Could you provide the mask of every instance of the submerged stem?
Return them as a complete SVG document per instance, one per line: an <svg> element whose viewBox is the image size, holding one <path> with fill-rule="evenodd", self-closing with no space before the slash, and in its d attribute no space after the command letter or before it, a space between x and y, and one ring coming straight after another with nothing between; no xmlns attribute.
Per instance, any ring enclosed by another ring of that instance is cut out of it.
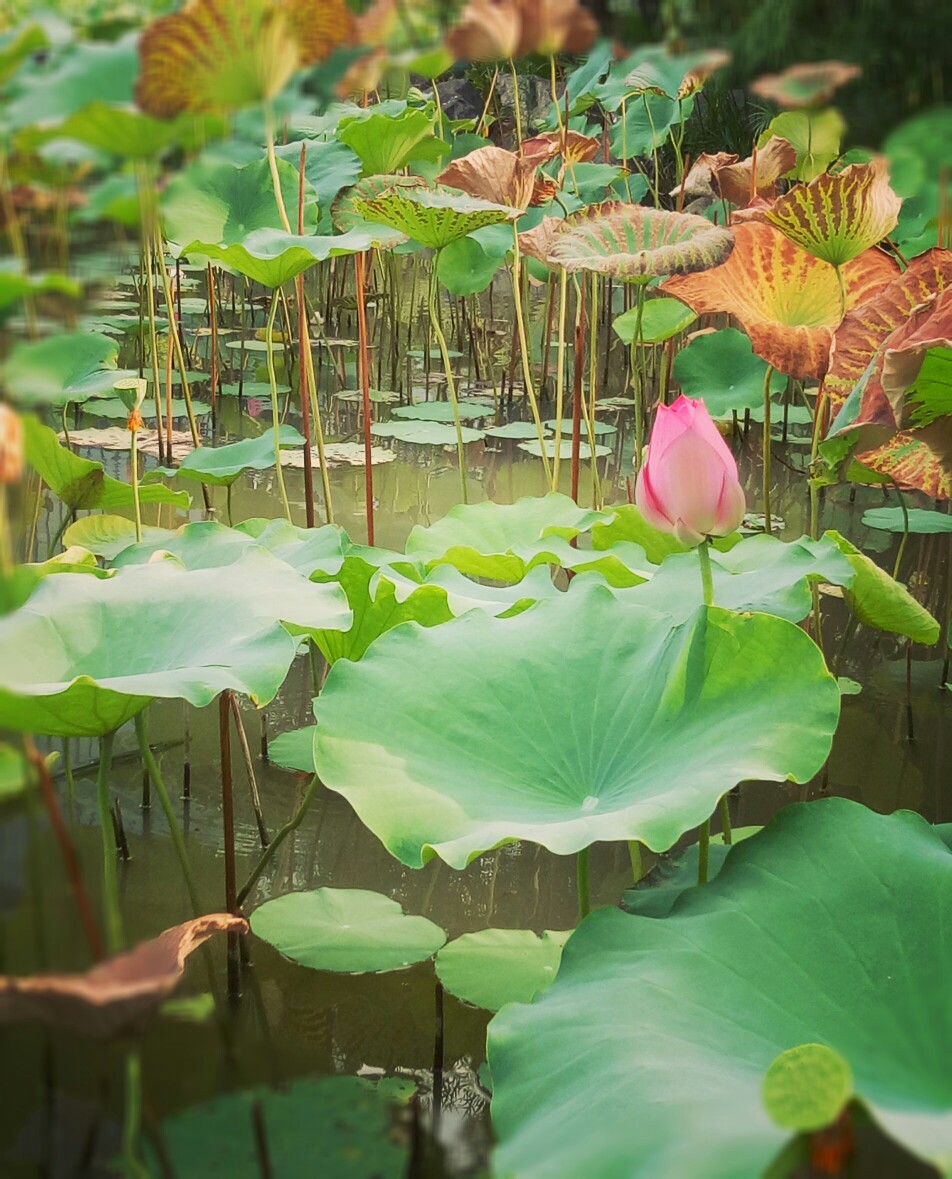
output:
<svg viewBox="0 0 952 1179"><path fill-rule="evenodd" d="M700 828L699 839L698 884L703 885L707 883L709 871L710 819L706 819Z"/></svg>
<svg viewBox="0 0 952 1179"><path fill-rule="evenodd" d="M579 921L583 920L591 912L590 871L590 847L584 847L577 853L577 882Z"/></svg>
<svg viewBox="0 0 952 1179"><path fill-rule="evenodd" d="M123 943L123 928L118 889L118 877L116 861L116 852L109 796L109 782L112 760L112 752L115 733L111 731L100 738L100 757L97 781L97 808L101 831L103 862L103 903L107 953L113 954L121 950Z"/></svg>
<svg viewBox="0 0 952 1179"><path fill-rule="evenodd" d="M551 490L557 490L553 480L546 449L544 432L532 379L528 340L521 299L521 254L518 238L518 229L514 223L513 228L514 241L512 271L515 316L526 394L528 398L539 442L544 473Z"/></svg>
<svg viewBox="0 0 952 1179"><path fill-rule="evenodd" d="M277 483L285 514L288 521L292 520L289 502L285 485L281 460L280 437L280 420L273 345L273 330L278 302L279 287L273 293L266 330L266 356L271 398L272 422Z"/></svg>
<svg viewBox="0 0 952 1179"><path fill-rule="evenodd" d="M236 902L239 909L243 905L266 867L284 841L302 822L313 800L319 781L316 774L311 778L304 797L294 815L277 833L267 848L263 851L250 875L237 894Z"/></svg>
<svg viewBox="0 0 952 1179"><path fill-rule="evenodd" d="M432 269L429 293L429 312L431 324L438 342L447 383L447 389L451 402L457 441L460 487L462 503L466 504L468 500L466 477L466 461L455 381L452 371L447 343L440 320L440 312L438 300L438 279L437 274L439 258L438 250Z"/></svg>

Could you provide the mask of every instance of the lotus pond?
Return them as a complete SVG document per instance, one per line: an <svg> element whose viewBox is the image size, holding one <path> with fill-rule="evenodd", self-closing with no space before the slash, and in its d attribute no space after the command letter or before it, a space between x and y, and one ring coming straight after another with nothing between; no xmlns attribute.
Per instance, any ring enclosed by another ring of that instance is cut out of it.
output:
<svg viewBox="0 0 952 1179"><path fill-rule="evenodd" d="M0 1173L9 1176L645 1179L952 1175L952 828L949 637L952 608L952 219L948 183L952 108L941 105L941 61L878 130L848 121L889 32L859 60L752 58L747 25L715 35L707 5L640 5L637 18L570 0L471 0L459 5L331 0L191 0L12 15L0 38L0 979Z"/></svg>

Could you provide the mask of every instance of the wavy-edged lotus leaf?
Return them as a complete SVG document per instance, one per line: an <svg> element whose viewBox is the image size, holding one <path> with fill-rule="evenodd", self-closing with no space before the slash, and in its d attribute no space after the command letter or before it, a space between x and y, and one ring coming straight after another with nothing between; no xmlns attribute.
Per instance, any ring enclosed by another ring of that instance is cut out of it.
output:
<svg viewBox="0 0 952 1179"><path fill-rule="evenodd" d="M301 0L191 0L182 9L153 21L143 32L139 48L141 63L135 98L142 110L165 119L185 112L223 112L274 99L298 68L320 62L338 45L349 42L353 32L353 19L343 0L323 0L319 7Z"/></svg>
<svg viewBox="0 0 952 1179"><path fill-rule="evenodd" d="M391 412L394 417L403 419L449 423L454 421L453 405L449 402L433 401L395 407ZM480 421L494 416L496 410L491 406L460 402L458 406L460 421Z"/></svg>
<svg viewBox="0 0 952 1179"><path fill-rule="evenodd" d="M660 565L668 554L692 551L679 543L671 534L660 531L647 523L635 505L621 504L603 513L601 520L592 526L592 545L595 550L606 550L625 542L629 542L640 547L653 565ZM723 538L715 538L712 543L714 549L725 551L740 541L738 532Z"/></svg>
<svg viewBox="0 0 952 1179"><path fill-rule="evenodd" d="M221 262L225 267L273 289L304 272L317 263L335 257L346 256L379 247L383 248L397 240L392 233L388 235L382 227L367 225L343 234L324 236L302 236L286 233L282 230L264 229L253 231L243 242L224 247L212 243L192 241L181 250L181 255L205 257ZM245 349L257 342L245 341Z"/></svg>
<svg viewBox="0 0 952 1179"><path fill-rule="evenodd" d="M836 268L808 253L771 225L749 221L734 226L734 249L726 263L700 273L671 277L661 288L691 306L699 315L725 312L734 315L751 340L754 351L781 373L799 378L822 377L829 366L833 333L843 319L844 301ZM898 273L897 264L878 251L870 250L841 267L846 312L876 296Z"/></svg>
<svg viewBox="0 0 952 1179"><path fill-rule="evenodd" d="M381 576L393 583L397 598L401 601L413 594L422 586L439 588L445 592L448 607L454 618L474 608L502 618L513 616L540 600L557 596L561 591L554 585L549 570L544 566L533 567L519 583L503 585L489 585L466 578L454 565L439 565L423 575L410 576L390 566L381 570Z"/></svg>
<svg viewBox="0 0 952 1179"><path fill-rule="evenodd" d="M641 94L646 92L660 94L674 99L683 98L700 89L706 79L715 71L729 64L730 55L721 50L697 50L686 53L672 54L666 44L643 46L625 62L631 67L624 79L624 85L632 93Z"/></svg>
<svg viewBox="0 0 952 1179"><path fill-rule="evenodd" d="M280 1089L257 1088L228 1093L203 1104L181 1110L161 1122L161 1135L166 1157L179 1179L260 1179L262 1150L266 1150L271 1172L276 1177L291 1177L300 1171L304 1159L320 1159L321 1174L327 1179L402 1179L408 1166L407 1149L394 1132L395 1111L411 1098L415 1085L398 1077L374 1082L363 1077L341 1076L299 1079ZM156 1160L149 1173L157 1177L163 1173L163 1166Z"/></svg>
<svg viewBox="0 0 952 1179"><path fill-rule="evenodd" d="M184 976L187 958L216 933L246 933L248 926L243 917L222 913L207 914L171 928L125 952L113 956L80 974L43 974L26 977L0 977L0 1023L38 1022L70 1033L101 1038L141 1033Z"/></svg>
<svg viewBox="0 0 952 1179"><path fill-rule="evenodd" d="M25 416L23 423L26 458L50 489L72 510L110 509L133 506L134 498L132 486L106 475L103 464L78 456L58 441L55 431L30 416ZM187 509L192 501L186 492L176 492L163 485L140 485L139 492L140 503L164 503Z"/></svg>
<svg viewBox="0 0 952 1179"><path fill-rule="evenodd" d="M479 148L453 160L435 180L439 185L456 189L478 199L524 210L532 203L538 167L558 153L558 144L537 143L540 149L538 154L526 154L523 143L523 155L491 144Z"/></svg>
<svg viewBox="0 0 952 1179"><path fill-rule="evenodd" d="M157 119L132 107L103 101L93 101L71 115L48 134L80 142L106 154L130 160L146 160L158 157L173 148L191 151L224 134L227 128L224 121L212 116L201 116L185 113L171 120Z"/></svg>
<svg viewBox="0 0 952 1179"><path fill-rule="evenodd" d="M932 535L952 532L952 516L945 512L933 510L910 508L905 511L900 507L869 509L863 514L861 522L863 526L894 533L908 533L918 535Z"/></svg>
<svg viewBox="0 0 952 1179"><path fill-rule="evenodd" d="M226 162L199 161L173 176L161 196L161 213L166 238L174 243L202 241L228 247L241 243L256 229L281 229L282 221L274 193L274 186L267 158L238 167ZM299 196L299 172L290 162L278 159L277 168L285 209L297 211ZM304 198L304 234L313 233L317 220L317 198L312 186L305 179Z"/></svg>
<svg viewBox="0 0 952 1179"><path fill-rule="evenodd" d="M270 763L281 768L311 774L317 773L314 761L313 745L316 726L310 725L303 728L282 733L270 740L268 747L268 759Z"/></svg>
<svg viewBox="0 0 952 1179"><path fill-rule="evenodd" d="M287 958L311 969L355 974L384 972L399 969L429 959L445 944L446 935L442 928L422 916L406 915L398 902L375 891L324 887L306 892L292 892L266 902L255 910L250 921L254 934L271 945Z"/></svg>
<svg viewBox="0 0 952 1179"><path fill-rule="evenodd" d="M920 490L932 499L945 500L952 498L952 470L949 463L948 439L944 430L940 430L935 438L930 437L930 429L914 431L899 431L886 443L868 451L857 451L855 464L849 476L853 482L886 483L903 488Z"/></svg>
<svg viewBox="0 0 952 1179"><path fill-rule="evenodd" d="M792 144L797 156L796 164L788 174L798 181L809 182L825 171L840 154L842 138L846 130L846 124L840 112L833 107L816 111L798 110L782 112L770 122L758 140L758 148L764 146L773 137L779 137Z"/></svg>
<svg viewBox="0 0 952 1179"><path fill-rule="evenodd" d="M698 315L678 299L662 298L649 299L643 307L639 322L639 309L635 307L613 319L613 329L625 345L662 343L684 331L696 321Z"/></svg>
<svg viewBox="0 0 952 1179"><path fill-rule="evenodd" d="M233 577L223 579L218 569L188 571L175 559L160 560L121 570L108 579L66 574L45 579L24 606L0 621L0 637L6 653L0 675L0 724L10 728L67 736L98 735L114 730L156 698L180 698L202 708L224 689L237 690L261 705L273 698L288 671L298 645L283 622L298 631L350 625L350 612L338 587L314 585L265 552L252 551L235 564ZM142 628L145 615L161 628L162 642L152 640Z"/></svg>
<svg viewBox="0 0 952 1179"><path fill-rule="evenodd" d="M374 423L371 427L371 435L377 438L393 439L410 444L434 446L451 446L457 443L457 432L453 427L443 422L434 420L400 420ZM483 432L477 428L462 426L459 431L463 445L483 439Z"/></svg>
<svg viewBox="0 0 952 1179"><path fill-rule="evenodd" d="M355 152L344 144L333 140L326 142L308 140L294 141L276 147L275 152L277 157L286 161L299 171L301 147L305 146L305 178L314 193L322 213L329 210L341 191L356 183L361 176L361 162ZM291 203L286 205L288 209L297 209L296 193Z"/></svg>
<svg viewBox="0 0 952 1179"><path fill-rule="evenodd" d="M154 473L166 477L181 477L211 486L230 486L246 471L267 469L275 465L275 442L272 431L265 434L217 447L202 447L195 449L175 468L159 468ZM295 427L285 424L279 426L279 448L293 448L305 445L306 439Z"/></svg>
<svg viewBox="0 0 952 1179"><path fill-rule="evenodd" d="M397 173L412 160L438 161L450 152L450 145L435 136L435 118L422 110L409 108L398 114L391 114L371 108L368 112L340 120L337 131L337 139L357 154L361 161L365 178Z"/></svg>
<svg viewBox="0 0 952 1179"><path fill-rule="evenodd" d="M654 276L691 273L724 263L733 250L733 235L730 230L716 226L703 217L609 201L572 216L553 240L549 261L572 272L583 269L625 278L645 279Z"/></svg>
<svg viewBox="0 0 952 1179"><path fill-rule="evenodd" d="M384 191L375 197L355 196L352 202L355 211L370 222L391 226L423 246L438 250L478 229L515 220L522 214L520 210L470 197L452 190L396 187Z"/></svg>
<svg viewBox="0 0 952 1179"><path fill-rule="evenodd" d="M63 534L64 551L43 562L17 564L4 575L0 573L0 614L5 614L23 605L42 581L48 576L66 573L85 574L100 577L108 576L108 572L100 568L92 551ZM80 518L76 523L116 518L97 515Z"/></svg>
<svg viewBox="0 0 952 1179"><path fill-rule="evenodd" d="M463 1001L494 1013L510 1002L529 1003L553 982L558 972L563 947L573 931L544 931L540 936L530 930L488 928L475 933L464 934L443 947L436 956L436 973L446 991Z"/></svg>
<svg viewBox="0 0 952 1179"><path fill-rule="evenodd" d="M403 864L419 867L436 854L457 869L491 848L519 839L539 843L557 854L570 854L601 840L636 839L659 851L709 816L721 796L743 779L809 781L828 755L839 712L839 692L815 645L796 625L765 615L742 616L706 607L680 626L651 609L621 601L607 588L595 585L544 602L506 621L474 611L433 631L403 626L378 640L359 664L336 664L316 705L315 761L324 784L346 797L365 824ZM468 701L465 711L446 710L447 694Z"/></svg>
<svg viewBox="0 0 952 1179"><path fill-rule="evenodd" d="M750 92L788 108L810 107L820 105L829 101L838 88L861 75L861 68L853 64L835 60L794 64L778 74L764 75L754 80L750 85Z"/></svg>
<svg viewBox="0 0 952 1179"><path fill-rule="evenodd" d="M12 399L20 406L52 405L58 406L112 393L115 382L125 376L136 375L128 371L117 369L118 342L104 335L88 332L70 332L49 336L44 339L16 344L3 364L3 381Z"/></svg>
<svg viewBox="0 0 952 1179"><path fill-rule="evenodd" d="M575 1173L645 1177L665 1172L686 1179L744 1179L765 1173L788 1139L763 1109L761 1093L765 1073L780 1052L807 1042L823 1043L841 1054L853 1070L856 1092L880 1126L914 1154L946 1171L952 1161L952 1085L946 1062L952 1045L952 1016L943 990L934 985L952 963L952 856L937 834L915 814L882 816L850 801L836 798L785 807L763 832L733 847L715 881L687 892L663 921L601 908L585 921L566 946L558 979L533 1005L507 1007L489 1026L489 1058L494 1081L493 1121L500 1143L496 1161L500 1173L542 1177ZM653 1117L631 1120L632 1105L650 1104ZM588 1132L596 1115L600 1132L595 1138Z"/></svg>
<svg viewBox="0 0 952 1179"><path fill-rule="evenodd" d="M713 418L724 418L734 412L762 408L768 363L754 352L749 337L737 329L728 327L694 338L676 354L672 373L685 395L703 400ZM776 371L771 377L771 393L780 393L786 386L786 379Z"/></svg>
<svg viewBox="0 0 952 1179"><path fill-rule="evenodd" d="M781 1052L768 1068L763 1081L762 1096L764 1106L771 1119L781 1128L802 1132L814 1132L830 1126L836 1122L853 1095L853 1077L848 1062L837 1052L824 1044L811 1043L798 1045Z"/></svg>
<svg viewBox="0 0 952 1179"><path fill-rule="evenodd" d="M853 568L854 578L851 586L843 594L857 621L876 629L897 634L928 646L934 645L939 639L940 626L937 620L899 583L839 533L831 530L824 535L833 540Z"/></svg>
<svg viewBox="0 0 952 1179"><path fill-rule="evenodd" d="M524 497L511 506L490 501L454 507L443 519L428 527L418 525L411 531L406 544L407 555L425 562L430 569L442 564L451 564L465 575L507 582L520 582L533 564L546 563L547 543L559 539L567 541L611 518L607 514L581 508L568 496L553 492L541 497Z"/></svg>
<svg viewBox="0 0 952 1179"><path fill-rule="evenodd" d="M557 445L555 439L545 439L541 444L538 439L519 443L518 448L535 457L541 457L544 448L544 452L548 458L552 458L558 453L560 459L571 459L573 455L573 444L571 440L563 438ZM593 458L601 458L612 454L612 447L596 444L592 447L588 442L580 442L579 447L579 458L584 461Z"/></svg>
<svg viewBox="0 0 952 1179"><path fill-rule="evenodd" d="M807 184L795 186L763 210L750 210L747 216L768 221L811 254L835 266L840 266L855 258L890 234L897 224L901 201L890 186L887 164L884 158L878 157L869 163L853 164L835 175L823 173Z"/></svg>
<svg viewBox="0 0 952 1179"><path fill-rule="evenodd" d="M63 542L65 547L76 546L107 561L113 561L124 549L137 544L136 525L133 519L106 513L96 513L79 517L64 531ZM152 545L154 549L163 548L166 542L176 534L172 530L143 524L141 529L142 543Z"/></svg>
<svg viewBox="0 0 952 1179"><path fill-rule="evenodd" d="M428 187L421 177L398 174L382 174L365 177L339 195L333 204L331 211L334 224L339 231L345 232L372 224L356 207L356 201L375 199L392 189L402 189L415 190ZM398 241L406 242L406 235L400 234ZM393 233L398 232L388 225L386 228Z"/></svg>

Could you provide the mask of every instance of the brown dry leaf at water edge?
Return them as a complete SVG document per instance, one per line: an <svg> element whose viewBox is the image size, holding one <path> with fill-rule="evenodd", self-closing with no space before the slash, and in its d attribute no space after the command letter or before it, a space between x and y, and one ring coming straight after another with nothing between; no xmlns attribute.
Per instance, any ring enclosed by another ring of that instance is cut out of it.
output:
<svg viewBox="0 0 952 1179"><path fill-rule="evenodd" d="M246 933L249 927L243 918L221 913L204 915L174 927L124 953L116 954L83 973L38 975L19 978L0 976L0 1023L38 1022L71 1032L101 1038L139 1032L183 978L187 957L216 933Z"/></svg>
<svg viewBox="0 0 952 1179"><path fill-rule="evenodd" d="M131 446L131 432L121 426L70 431L68 438L63 432L58 435L60 442L70 444L73 449L99 449L129 451ZM135 433L138 453L158 457L160 437L157 429L141 428ZM186 430L172 430L172 459L181 460L194 450L194 443L190 432ZM163 451L168 436L163 432L161 439Z"/></svg>
<svg viewBox="0 0 952 1179"><path fill-rule="evenodd" d="M201 113L231 110L275 97L298 68L320 61L339 45L351 42L354 22L344 0L322 0L317 4L302 0L191 0L180 10L158 19L146 27L140 40L140 74L136 86L136 101L146 113L167 119L186 112Z"/></svg>
<svg viewBox="0 0 952 1179"><path fill-rule="evenodd" d="M736 225L734 251L724 264L696 274L676 276L663 283L661 289L688 304L698 315L725 312L734 316L750 338L755 352L781 373L798 378L822 378L829 366L833 334L842 320L843 302L836 269L800 248L777 229L767 224L751 223ZM872 299L899 273L896 262L876 250L868 250L842 268L846 310Z"/></svg>
<svg viewBox="0 0 952 1179"><path fill-rule="evenodd" d="M787 108L795 108L820 105L829 101L837 89L862 74L861 67L836 60L796 64L777 74L763 75L750 84L751 93Z"/></svg>
<svg viewBox="0 0 952 1179"><path fill-rule="evenodd" d="M520 157L514 152L491 145L478 148L454 161L437 177L437 183L457 189L477 199L521 209L527 209L533 202L539 160L534 157Z"/></svg>

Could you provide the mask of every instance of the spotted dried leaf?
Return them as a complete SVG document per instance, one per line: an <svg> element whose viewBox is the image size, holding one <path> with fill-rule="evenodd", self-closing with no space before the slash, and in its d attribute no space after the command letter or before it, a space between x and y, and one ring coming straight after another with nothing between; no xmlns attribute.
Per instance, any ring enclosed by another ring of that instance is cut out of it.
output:
<svg viewBox="0 0 952 1179"><path fill-rule="evenodd" d="M565 162L573 164L591 162L595 157L601 147L600 140L566 129L564 135L560 132L547 132L523 141L522 148L523 157L535 158L537 163L543 163L557 155L561 155Z"/></svg>
<svg viewBox="0 0 952 1179"><path fill-rule="evenodd" d="M685 302L699 315L723 312L734 315L751 340L754 350L778 371L797 378L820 378L828 371L833 333L843 318L844 294L846 311L876 296L898 273L898 265L879 251L870 250L843 266L843 292L834 268L802 249L774 227L760 222L736 225L734 251L724 264L698 274L672 277L661 288Z"/></svg>
<svg viewBox="0 0 952 1179"><path fill-rule="evenodd" d="M243 918L221 913L202 916L174 927L124 953L118 954L79 974L50 974L22 977L0 977L0 1023L39 1022L65 1031L101 1038L140 1032L183 977L187 958L214 934L223 932L246 933L249 927Z"/></svg>

